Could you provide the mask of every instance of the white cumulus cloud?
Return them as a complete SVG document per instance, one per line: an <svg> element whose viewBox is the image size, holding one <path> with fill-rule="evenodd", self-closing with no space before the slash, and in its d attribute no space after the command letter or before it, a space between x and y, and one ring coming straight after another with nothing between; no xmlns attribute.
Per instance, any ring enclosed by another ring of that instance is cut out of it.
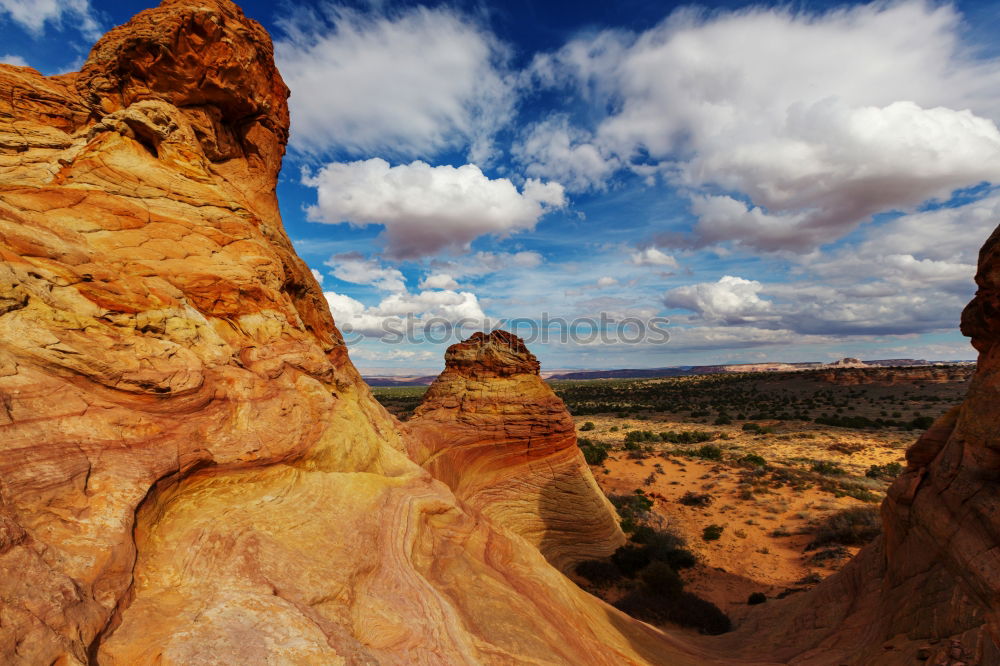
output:
<svg viewBox="0 0 1000 666"><path fill-rule="evenodd" d="M678 268L678 263L674 257L666 254L654 247L650 247L631 254L630 261L634 264L640 266L655 266L671 268Z"/></svg>
<svg viewBox="0 0 1000 666"><path fill-rule="evenodd" d="M0 16L5 16L17 23L27 31L37 36L43 33L47 24L62 26L64 18L73 21L73 26L90 39L95 39L100 36L100 26L95 18L89 0L0 0ZM21 62L11 62L11 64L24 64Z"/></svg>
<svg viewBox="0 0 1000 666"><path fill-rule="evenodd" d="M764 286L759 282L734 276L724 276L716 282L681 286L666 292L663 299L665 306L686 309L696 312L707 321L729 323L740 323L757 321L769 314L773 304L759 297Z"/></svg>
<svg viewBox="0 0 1000 666"><path fill-rule="evenodd" d="M451 275L444 273L436 273L428 276L421 281L418 286L421 289L458 289L458 284Z"/></svg>
<svg viewBox="0 0 1000 666"><path fill-rule="evenodd" d="M371 285L381 290L393 292L406 292L405 277L398 269L385 267L375 260L366 258L355 252L334 255L325 263L333 269L333 275L337 278L346 282L357 284Z"/></svg>
<svg viewBox="0 0 1000 666"><path fill-rule="evenodd" d="M491 153L492 134L509 119L515 98L509 76L505 74L506 48L492 35L462 15L445 8L417 7L392 16L327 7L323 12L301 10L279 24L286 34L276 42L276 60L291 91L292 148L313 155L332 150L345 150L354 155L377 153L410 158L468 145L470 160L481 161Z"/></svg>
<svg viewBox="0 0 1000 666"><path fill-rule="evenodd" d="M404 333L411 322L418 332L422 332L424 325L441 324L455 325L473 328L482 328L490 322L483 311L475 294L450 290L435 291L422 291L415 294L405 293L394 293L385 298L376 306L368 307L352 297L334 292L324 292L336 324L346 334L359 334L365 337L382 338L394 333Z"/></svg>
<svg viewBox="0 0 1000 666"><path fill-rule="evenodd" d="M641 35L610 30L574 40L557 52L535 59L535 79L547 84L575 86L580 96L612 110L590 130L594 147L603 156L616 156L643 174L653 169L694 196L694 212L699 218L693 241L704 244L733 240L754 249L806 251L840 238L876 213L892 210L910 211L929 199L946 198L955 190L985 182L1000 182L1000 134L993 119L1000 117L1000 60L976 60L961 38L961 17L951 5L908 0L835 9L819 14L774 7L706 14L683 9Z"/></svg>
<svg viewBox="0 0 1000 666"><path fill-rule="evenodd" d="M530 176L558 181L571 191L599 190L606 189L608 179L621 165L619 158L603 154L587 133L578 128L571 126L565 116L558 116L533 125L526 130L522 139L513 146L512 153L524 169L524 173Z"/></svg>
<svg viewBox="0 0 1000 666"><path fill-rule="evenodd" d="M566 205L562 185L528 179L520 193L508 178L490 179L475 165L433 167L421 161L393 167L379 157L368 160L328 164L315 174L304 177L304 183L317 188L318 203L307 210L312 221L332 223L349 222L356 225L380 224L386 226L383 235L387 256L397 259L410 259L446 251L467 251L472 240L486 234L504 235L533 228L538 219L547 212Z"/></svg>
<svg viewBox="0 0 1000 666"><path fill-rule="evenodd" d="M19 66L28 66L28 62L22 57L17 55L9 54L0 55L0 63L2 63Z"/></svg>

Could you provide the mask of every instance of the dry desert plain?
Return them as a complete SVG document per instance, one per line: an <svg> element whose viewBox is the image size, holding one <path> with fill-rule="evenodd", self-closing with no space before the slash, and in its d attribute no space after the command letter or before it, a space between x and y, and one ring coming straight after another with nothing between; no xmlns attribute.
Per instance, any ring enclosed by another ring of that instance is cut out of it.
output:
<svg viewBox="0 0 1000 666"><path fill-rule="evenodd" d="M973 370L972 366L936 366L932 368L893 368L707 375L654 379L555 381L550 383L574 416L579 443L602 490L617 507L625 530L634 540L644 525L674 536L693 557L693 565L680 569L685 591L716 605L736 626L751 607L750 595L772 599L803 592L838 570L879 531L879 508L889 484L905 463L905 450L931 421L961 402ZM582 588L618 605L641 581L625 564L617 570L606 562L580 567L572 577ZM421 400L426 387L374 388L378 400L404 421ZM689 630L706 629L696 618Z"/></svg>

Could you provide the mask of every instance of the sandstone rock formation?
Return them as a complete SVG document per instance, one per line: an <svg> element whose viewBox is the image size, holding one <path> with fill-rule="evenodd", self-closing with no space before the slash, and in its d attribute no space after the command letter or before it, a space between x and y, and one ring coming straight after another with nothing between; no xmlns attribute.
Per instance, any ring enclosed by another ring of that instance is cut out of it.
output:
<svg viewBox="0 0 1000 666"><path fill-rule="evenodd" d="M625 540L613 508L597 485L577 445L574 422L562 402L539 376L539 363L518 337L501 330L489 334L479 333L447 349L445 369L430 388L407 425L411 436L406 439L411 459L425 467L436 478L445 482L465 504L534 544L552 564L566 571L580 561L611 555Z"/></svg>
<svg viewBox="0 0 1000 666"><path fill-rule="evenodd" d="M508 520L490 513L483 478L508 492L508 463L486 447L448 449L424 435L410 443L359 379L312 275L294 253L281 225L274 189L288 132L286 95L266 32L228 0L167 0L101 39L80 73L47 78L28 68L0 66L0 664L663 664L792 663L911 664L919 653L939 661L960 645L962 660L998 664L998 504L1000 361L1000 231L985 246L977 279L981 291L964 316L964 328L982 354L967 402L920 439L884 507L886 536L815 591L762 605L736 633L706 640L678 639L629 618L574 587ZM469 422L514 424L512 441L531 441L513 461L532 478L533 423L554 404L515 418L518 394L483 402L474 390L485 365L460 352L450 383L469 389L458 406L440 392L417 417L462 434ZM562 417L549 410L540 451L576 474L552 425ZM532 384L522 354L491 380L508 392ZM534 539L558 563L576 557L564 539L556 546ZM479 475L468 486L456 475L464 457ZM407 456L410 452L452 485L465 501Z"/></svg>
<svg viewBox="0 0 1000 666"><path fill-rule="evenodd" d="M319 289L283 232L274 191L288 130L286 95L266 32L227 0L167 0L101 39L80 73L47 78L30 69L0 65L0 664L540 664L707 663L704 652L620 614L576 588L522 538L495 528L406 456L398 425L373 399L352 366Z"/></svg>
<svg viewBox="0 0 1000 666"><path fill-rule="evenodd" d="M817 373L820 378L829 383L839 385L892 385L916 383L948 383L968 381L975 372L975 367L970 365L955 365L951 366L927 366L884 368L842 368L832 369Z"/></svg>

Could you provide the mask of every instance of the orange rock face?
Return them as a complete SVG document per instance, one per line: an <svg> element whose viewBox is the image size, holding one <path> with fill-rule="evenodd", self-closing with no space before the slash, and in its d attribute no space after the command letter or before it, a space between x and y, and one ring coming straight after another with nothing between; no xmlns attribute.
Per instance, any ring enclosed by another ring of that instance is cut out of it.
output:
<svg viewBox="0 0 1000 666"><path fill-rule="evenodd" d="M436 478L445 482L466 505L488 517L491 521L522 536L541 550L549 561L565 571L582 560L608 556L625 542L613 508L597 485L576 443L575 424L562 402L539 376L539 363L518 337L501 330L489 334L477 333L464 342L451 346L446 353L446 366L406 425L411 435L407 439L410 457L425 467Z"/></svg>
<svg viewBox="0 0 1000 666"><path fill-rule="evenodd" d="M967 402L921 439L885 505L885 537L814 592L762 605L738 631L711 640L678 639L629 618L578 589L541 555L561 566L616 545L621 537L579 457L565 411L538 379L536 362L512 340L480 339L458 346L408 436L372 397L352 365L317 285L282 231L274 189L288 132L286 89L274 66L269 36L228 0L168 0L101 39L80 73L47 78L28 68L0 65L0 664L669 664L678 666L733 663L910 664L927 641L932 660L956 637L973 662L998 663L998 450L1000 241L992 237L982 255L979 296L966 312L964 328L982 354Z"/></svg>
<svg viewBox="0 0 1000 666"><path fill-rule="evenodd" d="M526 542L459 503L450 489L408 458L398 424L377 404L351 364L317 285L293 251L280 222L274 188L288 131L286 89L274 67L269 36L228 0L168 0L101 39L80 73L47 78L30 69L0 65L0 664L535 664L705 663L704 653L619 613L577 589Z"/></svg>

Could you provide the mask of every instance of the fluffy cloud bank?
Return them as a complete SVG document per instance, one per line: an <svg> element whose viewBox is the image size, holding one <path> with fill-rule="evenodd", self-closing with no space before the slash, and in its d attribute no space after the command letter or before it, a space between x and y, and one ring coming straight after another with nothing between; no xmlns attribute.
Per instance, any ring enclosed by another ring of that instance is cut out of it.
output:
<svg viewBox="0 0 1000 666"><path fill-rule="evenodd" d="M453 325L457 323L480 327L484 326L488 321L474 293L443 290L438 291L423 291L416 294L396 293L384 298L377 306L369 307L349 296L329 291L324 293L336 323L345 334L359 334L365 337L382 338L393 332L406 331L408 318L419 332L423 326L432 323Z"/></svg>
<svg viewBox="0 0 1000 666"><path fill-rule="evenodd" d="M42 34L47 24L62 25L64 17L74 19L74 26L88 38L95 39L100 36L100 27L94 17L89 0L0 0L0 17L5 15L31 33L37 36Z"/></svg>
<svg viewBox="0 0 1000 666"><path fill-rule="evenodd" d="M356 284L370 285L384 291L397 292L406 292L405 278L399 269L385 267L375 260L366 258L356 252L334 255L325 263L332 268L334 277L344 281Z"/></svg>
<svg viewBox="0 0 1000 666"><path fill-rule="evenodd" d="M411 259L447 251L467 251L472 240L484 234L503 235L532 228L544 213L565 204L562 185L529 179L520 192L508 178L490 179L475 165L433 167L422 161L392 167L385 160L375 158L362 161L329 164L313 175L304 177L304 183L317 188L318 203L307 211L312 221L332 223L349 222L356 225L381 224L385 226L383 238L388 256L395 259Z"/></svg>
<svg viewBox="0 0 1000 666"><path fill-rule="evenodd" d="M653 170L692 194L698 222L693 241L705 244L734 240L754 249L806 251L841 237L876 212L912 209L928 199L946 198L956 189L1000 180L1000 133L992 119L1000 116L1000 62L972 60L960 39L960 17L951 6L912 1L857 6L816 15L766 7L708 15L683 10L641 35L609 30L572 41L559 51L536 58L534 77L545 85L574 87L585 100L595 98L614 110L588 131L565 129L560 150L538 148L539 140L533 135L523 142L522 153L542 156L528 162L536 176L566 173L576 155L566 144L576 136L577 148L602 157L607 170L623 162L645 176ZM603 167L591 165L584 170L599 177ZM574 185L588 178L577 172Z"/></svg>
<svg viewBox="0 0 1000 666"><path fill-rule="evenodd" d="M695 312L692 322L705 326L730 325L739 330L745 326L794 332L804 335L903 335L955 330L962 309L976 289L973 280L979 246L1000 220L1000 196L994 195L966 205L907 215L869 229L861 239L828 252L817 251L803 257L794 269L792 282L767 284L728 275L716 281L687 285L667 291L662 298L665 306Z"/></svg>
<svg viewBox="0 0 1000 666"><path fill-rule="evenodd" d="M491 136L510 116L515 95L504 71L505 49L493 36L458 13L442 8L417 7L389 17L373 11L363 13L328 6L326 11L300 10L281 24L286 36L276 42L276 58L282 73L293 94L290 100L292 119L291 147L311 155L337 149L355 155L376 153L410 158L470 144L470 159L480 161L491 152Z"/></svg>

